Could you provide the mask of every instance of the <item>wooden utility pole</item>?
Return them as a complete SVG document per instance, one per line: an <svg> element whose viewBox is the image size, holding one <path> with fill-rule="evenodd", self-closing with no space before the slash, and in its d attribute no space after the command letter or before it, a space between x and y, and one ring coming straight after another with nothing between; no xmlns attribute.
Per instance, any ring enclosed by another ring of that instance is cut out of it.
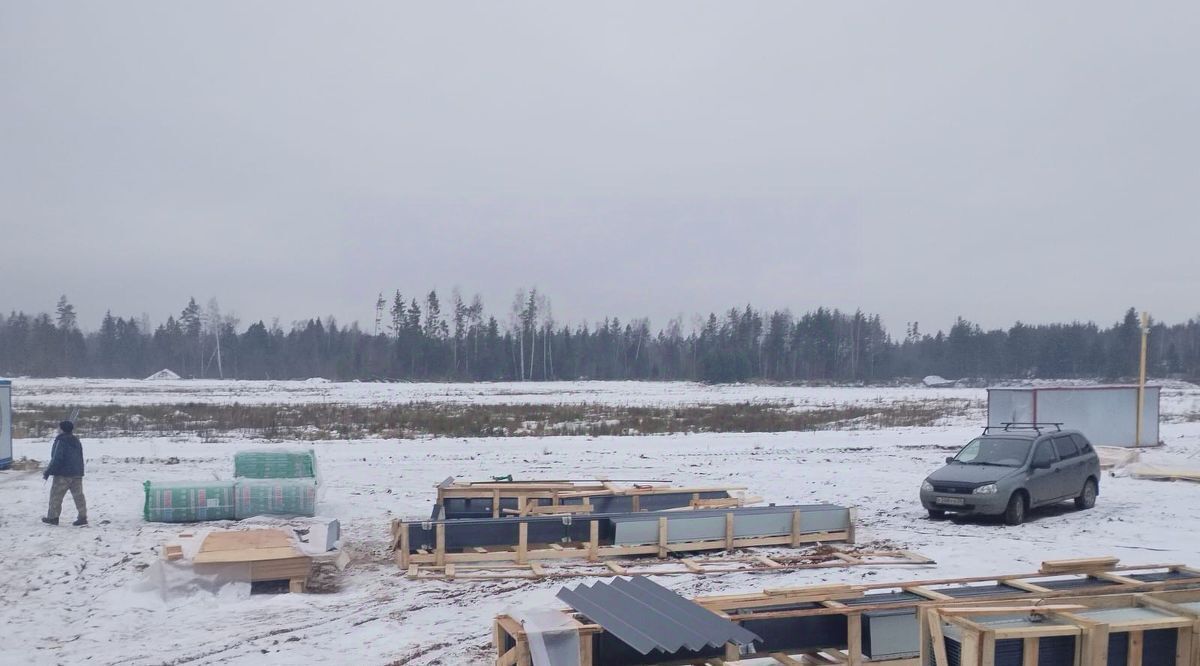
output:
<svg viewBox="0 0 1200 666"><path fill-rule="evenodd" d="M1149 330L1149 313L1142 311L1141 316L1141 339L1138 388L1137 395L1136 418L1135 446L1141 446L1145 391L1147 346Z"/></svg>

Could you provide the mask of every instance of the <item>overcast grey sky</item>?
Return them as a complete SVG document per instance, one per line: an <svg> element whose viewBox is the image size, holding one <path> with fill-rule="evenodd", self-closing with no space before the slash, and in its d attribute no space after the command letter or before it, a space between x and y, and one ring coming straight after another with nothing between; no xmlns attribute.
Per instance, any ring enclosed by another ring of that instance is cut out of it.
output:
<svg viewBox="0 0 1200 666"><path fill-rule="evenodd" d="M986 325L1073 319L1113 322L1131 304L1173 321L1200 313L1200 38L1200 3L1056 2L961 3L669 2L122 2L60 3L5 1L0 10L0 309L49 310L67 292L90 329L107 308L160 321L195 295L202 303L212 296L244 320L332 315L368 323L377 291L482 293L488 310L504 315L518 286L549 293L558 320L650 316L655 323L745 303L802 310L822 305L879 312L895 335L912 319L931 331L961 315Z"/></svg>

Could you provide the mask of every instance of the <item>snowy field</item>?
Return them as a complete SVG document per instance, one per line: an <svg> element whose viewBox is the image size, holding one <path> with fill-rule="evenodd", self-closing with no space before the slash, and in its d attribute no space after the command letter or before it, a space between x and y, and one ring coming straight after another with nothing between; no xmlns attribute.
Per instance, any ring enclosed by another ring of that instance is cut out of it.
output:
<svg viewBox="0 0 1200 666"><path fill-rule="evenodd" d="M316 442L325 487L320 513L342 520L344 542L357 556L335 593L217 598L206 594L166 602L142 585L145 569L159 557L158 547L185 527L142 522L142 481L228 477L232 453L247 443L150 438L83 439L88 467L85 483L92 523L89 528L49 527L38 522L49 489L37 471L0 471L0 555L8 571L0 591L0 623L6 634L2 662L17 664L482 664L489 663L491 617L508 608L553 605L558 582L413 582L405 579L387 551L391 517L429 515L436 483L447 476L478 479L511 473L525 478L668 478L679 484L735 484L776 503L828 502L859 506L859 542L885 541L935 558L937 566L841 569L711 577L663 576L656 580L686 595L741 592L791 585L995 574L1034 570L1041 560L1113 554L1130 563L1200 563L1200 485L1105 477L1096 509L1077 513L1069 506L1036 513L1028 524L1012 528L993 522L929 521L915 498L921 480L953 448L979 432L973 424L961 422L930 428L767 434L720 434L598 438L377 440ZM16 401L85 404L84 396L120 403L199 399L277 402L319 400L377 402L404 400L570 401L668 404L767 400L826 401L831 404L947 397L983 397L983 391L922 389L707 387L685 384L596 384L522 385L219 383L199 391L196 382L169 382L167 388L139 391L140 382L50 381L16 383ZM1200 423L1168 422L1161 427L1165 446L1143 455L1149 462L1200 462ZM1196 408L1194 392L1175 388L1173 398L1164 393L1164 411L1175 417ZM17 440L14 454L45 461L49 441ZM69 521L75 514L68 498L62 515Z"/></svg>

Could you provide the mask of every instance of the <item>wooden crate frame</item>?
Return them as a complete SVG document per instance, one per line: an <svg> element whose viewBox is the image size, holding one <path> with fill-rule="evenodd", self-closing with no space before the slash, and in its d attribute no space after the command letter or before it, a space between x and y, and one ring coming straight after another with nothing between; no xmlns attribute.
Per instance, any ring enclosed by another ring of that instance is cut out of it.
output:
<svg viewBox="0 0 1200 666"><path fill-rule="evenodd" d="M852 507L848 511L848 527L844 530L804 533L802 529L802 510L793 510L789 535L738 538L734 536L734 510L725 512L725 539L681 542L667 542L668 516L659 516L657 530L657 543L641 545L600 545L598 519L579 518L589 522L590 541L567 544L531 544L528 540L528 526L524 523L518 524L518 542L513 548L491 549L477 548L471 552L451 553L445 549L445 524L439 521L435 526L435 546L432 551L420 550L413 554L409 541L408 525L414 522L424 523L429 521L405 521L394 518L391 524L392 544L397 564L408 572L415 565L432 565L443 567L449 564L489 562L512 562L523 564L538 560L581 559L594 562L602 558L654 555L662 559L674 553L725 550L763 546L797 547L818 542L839 542L854 543L856 535L857 509Z"/></svg>
<svg viewBox="0 0 1200 666"><path fill-rule="evenodd" d="M437 486L436 506L442 507L447 499L491 499L493 519L508 515L520 516L568 512L566 507L575 507L575 511L591 511L577 508L581 506L590 506L590 499L602 497L630 496L634 512L640 511L640 497L659 494L693 494L691 508L726 508L743 506L763 501L757 497L733 496L738 492L744 492L748 488L741 486L674 487L661 482L630 485L622 485L602 479L591 481L562 481L472 482L454 481L451 477ZM732 496L727 499L701 499L701 493L726 492ZM504 511L500 508L502 500L513 500L519 508L516 512ZM565 499L579 499L581 504L562 504ZM540 500L549 500L549 505L542 505Z"/></svg>
<svg viewBox="0 0 1200 666"><path fill-rule="evenodd" d="M1116 632L1129 633L1130 649L1126 666L1143 666L1141 647L1144 632L1161 629L1174 629L1179 631L1174 666L1200 666L1200 612L1177 605L1181 602L1200 602L1200 589L1189 590L1109 595L1052 600L1044 605L1042 599L1027 599L1018 604L1010 602L925 609L920 615L921 629L922 662L936 666L949 666L944 642L943 623L952 624L962 631L960 666L994 666L996 640L1014 639L1022 641L1023 666L1038 666L1040 638L1072 635L1076 641L1076 663L1084 666L1109 664L1109 635ZM1158 619L1110 624L1079 615L1080 610L1145 607L1168 614ZM1055 619L1054 625L1017 627L990 627L971 619L982 616L1025 612L1037 612ZM1171 666L1166 664L1144 666Z"/></svg>
<svg viewBox="0 0 1200 666"><path fill-rule="evenodd" d="M820 648L796 654L768 653L776 662L785 666L829 664L835 663L847 666L922 666L921 657L866 662L861 652L862 615L868 611L913 609L920 620L929 609L1021 603L1032 601L1027 592L1038 593L1036 599L1067 603L1075 600L1137 594L1169 601L1187 593L1200 594L1200 570L1177 564L1118 565L1116 558L1089 558L1078 560L1046 561L1038 572L1018 574L849 585L840 584L767 589L754 593L696 597L691 600L733 622L781 618L799 618L826 615L841 615L847 618L848 649ZM527 641L518 621L504 614L493 623L497 666L530 666ZM1002 583L1016 588L1011 595L988 596L986 600L948 596L928 588L969 583ZM869 590L897 589L917 595L921 600L848 605L838 600L861 598ZM1097 587L1054 590L1036 585L1036 579L1063 575L1080 575L1097 582ZM1182 574L1186 577L1154 582L1143 582L1120 574L1161 570ZM595 625L579 620L582 616L569 609L563 609L578 625L588 629L588 660L582 660L584 637L581 632L581 666L592 666L590 644L596 634ZM712 664L741 661L736 645L726 645L724 659L708 660ZM818 603L818 608L755 611L759 608ZM1200 666L1195 657L1200 654L1196 649L1191 650L1192 661L1186 666ZM1163 591L1173 586L1193 586L1188 591ZM694 661L662 661L655 664L698 663Z"/></svg>

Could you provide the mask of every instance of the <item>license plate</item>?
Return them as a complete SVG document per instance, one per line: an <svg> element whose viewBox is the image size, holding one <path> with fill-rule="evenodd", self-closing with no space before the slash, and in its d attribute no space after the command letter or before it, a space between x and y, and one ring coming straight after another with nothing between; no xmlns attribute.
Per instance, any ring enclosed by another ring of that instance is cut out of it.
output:
<svg viewBox="0 0 1200 666"><path fill-rule="evenodd" d="M943 497L935 497L935 503L940 505L961 506L965 506L965 500L961 498Z"/></svg>

